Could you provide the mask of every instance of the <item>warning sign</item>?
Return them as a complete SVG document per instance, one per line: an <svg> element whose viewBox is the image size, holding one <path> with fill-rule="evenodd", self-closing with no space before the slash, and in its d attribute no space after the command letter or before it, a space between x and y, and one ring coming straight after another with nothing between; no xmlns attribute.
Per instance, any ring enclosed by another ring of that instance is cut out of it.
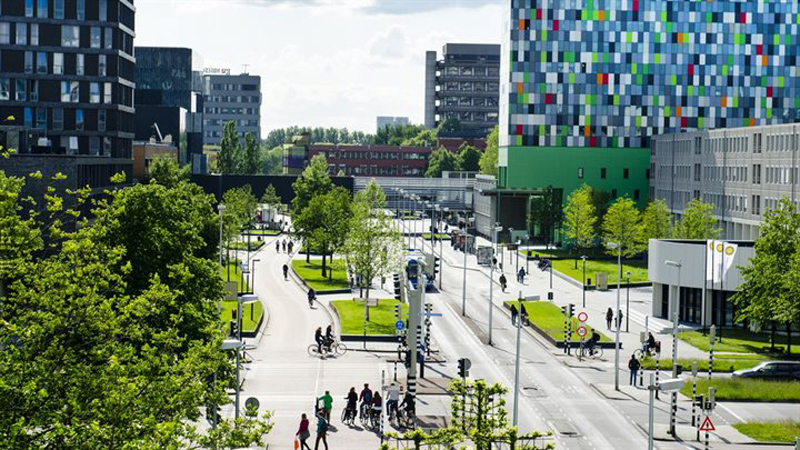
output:
<svg viewBox="0 0 800 450"><path fill-rule="evenodd" d="M715 427L711 420L709 416L706 416L704 420L699 428L700 431L715 431Z"/></svg>
<svg viewBox="0 0 800 450"><path fill-rule="evenodd" d="M587 335L587 331L586 327L582 326L579 326L577 329L577 334L581 337L585 337L586 333Z"/></svg>

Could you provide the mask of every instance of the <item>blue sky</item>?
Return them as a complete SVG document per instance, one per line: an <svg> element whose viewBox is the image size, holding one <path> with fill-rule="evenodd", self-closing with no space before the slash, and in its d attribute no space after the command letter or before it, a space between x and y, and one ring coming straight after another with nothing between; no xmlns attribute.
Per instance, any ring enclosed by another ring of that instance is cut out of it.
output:
<svg viewBox="0 0 800 450"><path fill-rule="evenodd" d="M136 45L191 47L201 55L206 67L226 67L239 74L248 63L250 73L262 76L262 131L291 125L347 127L352 130L374 132L376 115L408 116L413 123L422 123L424 113L424 55L426 50L441 50L442 45L449 42L500 43L504 6L504 0L137 0Z"/></svg>

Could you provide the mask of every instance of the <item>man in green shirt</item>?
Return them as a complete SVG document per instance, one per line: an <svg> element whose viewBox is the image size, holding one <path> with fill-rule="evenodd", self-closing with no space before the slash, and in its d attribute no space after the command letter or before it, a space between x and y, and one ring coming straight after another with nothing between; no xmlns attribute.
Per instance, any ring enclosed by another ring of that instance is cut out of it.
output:
<svg viewBox="0 0 800 450"><path fill-rule="evenodd" d="M332 409L332 405L333 399L329 391L325 391L325 394L317 399L318 406L321 400L322 404L322 412L325 416L328 421L330 420L330 414Z"/></svg>

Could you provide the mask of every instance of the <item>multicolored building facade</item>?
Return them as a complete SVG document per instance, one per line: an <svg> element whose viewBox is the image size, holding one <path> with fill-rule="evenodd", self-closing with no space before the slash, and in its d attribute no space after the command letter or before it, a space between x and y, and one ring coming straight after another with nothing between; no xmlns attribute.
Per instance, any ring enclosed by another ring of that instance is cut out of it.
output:
<svg viewBox="0 0 800 450"><path fill-rule="evenodd" d="M617 192L647 202L650 139L654 136L686 129L709 129L800 122L800 41L800 4L795 0L511 0L501 60L499 188L513 189L540 188L551 184L564 189L564 197L584 182L597 189Z"/></svg>

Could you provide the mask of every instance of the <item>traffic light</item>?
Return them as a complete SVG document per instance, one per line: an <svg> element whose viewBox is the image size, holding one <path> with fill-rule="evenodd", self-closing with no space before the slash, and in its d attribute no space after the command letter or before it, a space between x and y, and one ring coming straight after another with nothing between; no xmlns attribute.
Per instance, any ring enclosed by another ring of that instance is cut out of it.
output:
<svg viewBox="0 0 800 450"><path fill-rule="evenodd" d="M398 321L402 320L401 311L402 311L401 307L402 308L400 303L396 303L398 304L395 304L395 317Z"/></svg>
<svg viewBox="0 0 800 450"><path fill-rule="evenodd" d="M440 268L440 258L435 256L434 256L434 266L433 270L434 276L438 275Z"/></svg>
<svg viewBox="0 0 800 450"><path fill-rule="evenodd" d="M575 305L570 303L568 306L568 317L573 317L574 315Z"/></svg>
<svg viewBox="0 0 800 450"><path fill-rule="evenodd" d="M220 414L221 408L217 405L208 405L206 408L206 418L212 427L219 423L220 419Z"/></svg>
<svg viewBox="0 0 800 450"><path fill-rule="evenodd" d="M460 358L458 361L458 375L462 378L467 378L469 375L469 369L471 364L470 363L468 359L464 358Z"/></svg>

